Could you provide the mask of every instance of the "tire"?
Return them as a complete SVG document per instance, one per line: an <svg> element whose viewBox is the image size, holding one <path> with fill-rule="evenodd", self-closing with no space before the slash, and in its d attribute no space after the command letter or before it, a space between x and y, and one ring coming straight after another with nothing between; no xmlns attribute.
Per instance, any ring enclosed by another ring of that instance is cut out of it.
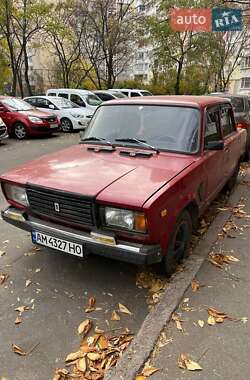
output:
<svg viewBox="0 0 250 380"><path fill-rule="evenodd" d="M176 271L177 267L184 258L188 256L189 252L190 243L192 238L192 220L189 212L185 210L181 213L177 219L175 226L170 238L166 254L163 258L162 262L160 264L160 272L168 277L169 277Z"/></svg>
<svg viewBox="0 0 250 380"><path fill-rule="evenodd" d="M67 118L62 118L61 121L61 129L62 131L68 133L66 132L71 132L73 128L73 126L71 120Z"/></svg>
<svg viewBox="0 0 250 380"><path fill-rule="evenodd" d="M231 192L235 186L236 185L239 172L240 168L240 163L238 163L234 172L230 179L228 180L225 186L226 191L227 191Z"/></svg>
<svg viewBox="0 0 250 380"><path fill-rule="evenodd" d="M27 136L27 131L26 127L23 123L19 122L20 123L16 123L13 128L13 133L14 137L18 139L18 140L22 140L26 138Z"/></svg>

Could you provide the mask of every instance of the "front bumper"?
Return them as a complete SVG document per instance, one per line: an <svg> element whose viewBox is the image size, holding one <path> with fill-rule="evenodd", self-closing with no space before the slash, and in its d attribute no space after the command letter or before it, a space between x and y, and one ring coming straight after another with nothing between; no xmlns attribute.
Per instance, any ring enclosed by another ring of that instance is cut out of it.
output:
<svg viewBox="0 0 250 380"><path fill-rule="evenodd" d="M50 125L40 125L32 124L32 126L30 128L30 134L46 134L50 134L54 132L58 132L60 130L60 126L59 125L55 128L51 128Z"/></svg>
<svg viewBox="0 0 250 380"><path fill-rule="evenodd" d="M10 207L1 212L3 220L15 226L27 231L31 232L32 230L41 232L52 236L83 245L86 255L94 254L114 259L139 265L149 265L155 263L160 262L162 258L161 253L160 245L147 245L122 241L117 241L115 245L108 244L95 239L89 233L61 226L46 222L40 219L32 218L31 217L27 218L24 212L13 207Z"/></svg>
<svg viewBox="0 0 250 380"><path fill-rule="evenodd" d="M4 139L8 138L8 134L6 129L6 132L0 135L0 141Z"/></svg>

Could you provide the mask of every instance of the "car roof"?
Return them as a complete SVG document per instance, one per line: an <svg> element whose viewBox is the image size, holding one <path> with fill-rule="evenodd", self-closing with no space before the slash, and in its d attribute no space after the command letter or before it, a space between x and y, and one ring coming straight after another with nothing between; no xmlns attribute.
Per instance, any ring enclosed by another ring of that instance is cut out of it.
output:
<svg viewBox="0 0 250 380"><path fill-rule="evenodd" d="M112 100L107 103L102 104L103 106L107 106L120 104L124 104L128 105L130 104L161 105L174 105L194 107L199 108L203 108L207 106L210 106L225 103L231 104L228 98L224 98L211 96L202 96L180 95L167 95L163 96L152 96L144 97L126 98L122 99Z"/></svg>
<svg viewBox="0 0 250 380"><path fill-rule="evenodd" d="M61 88L58 88L54 89L48 89L47 92L60 91L62 91L70 93L78 93L87 94L91 94L92 92L88 90L78 89L71 89Z"/></svg>
<svg viewBox="0 0 250 380"><path fill-rule="evenodd" d="M246 94L238 94L222 93L212 93L208 95L211 96L216 96L226 98L237 98L235 97L240 98L238 97L243 98L249 98L250 96L250 95Z"/></svg>
<svg viewBox="0 0 250 380"><path fill-rule="evenodd" d="M128 88L122 88L120 89L116 88L112 88L114 89L110 89L108 90L119 91L144 91L149 92L148 90L142 89Z"/></svg>
<svg viewBox="0 0 250 380"><path fill-rule="evenodd" d="M55 96L38 95L35 96L33 96L25 97L24 100L26 99L41 98L48 99L53 101L54 100L62 99L69 100L67 99Z"/></svg>

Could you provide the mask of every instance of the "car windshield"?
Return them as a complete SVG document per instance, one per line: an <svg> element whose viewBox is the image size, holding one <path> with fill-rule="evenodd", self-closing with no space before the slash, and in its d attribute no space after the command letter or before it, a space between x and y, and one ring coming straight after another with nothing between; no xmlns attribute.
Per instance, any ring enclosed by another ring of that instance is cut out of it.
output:
<svg viewBox="0 0 250 380"><path fill-rule="evenodd" d="M199 147L200 113L198 109L188 107L172 106L144 105L112 105L100 107L90 123L89 127L85 134L84 138L93 137L107 140L115 145L142 146L139 142L136 145L136 139L143 141L151 145L160 150L173 151L183 153L193 153L197 152ZM119 142L120 138L128 141Z"/></svg>
<svg viewBox="0 0 250 380"><path fill-rule="evenodd" d="M230 97L231 102L234 110L236 113L240 113L244 112L244 99L241 97Z"/></svg>
<svg viewBox="0 0 250 380"><path fill-rule="evenodd" d="M81 108L76 104L67 99L60 97L57 97L53 98L53 103L60 109L64 109Z"/></svg>
<svg viewBox="0 0 250 380"><path fill-rule="evenodd" d="M99 97L94 94L89 94L91 95L87 95L85 98L87 103L91 106L99 106L102 102L102 101Z"/></svg>
<svg viewBox="0 0 250 380"><path fill-rule="evenodd" d="M14 111L25 111L33 109L35 107L33 107L28 103L22 100L14 98L7 98L0 101L11 110Z"/></svg>

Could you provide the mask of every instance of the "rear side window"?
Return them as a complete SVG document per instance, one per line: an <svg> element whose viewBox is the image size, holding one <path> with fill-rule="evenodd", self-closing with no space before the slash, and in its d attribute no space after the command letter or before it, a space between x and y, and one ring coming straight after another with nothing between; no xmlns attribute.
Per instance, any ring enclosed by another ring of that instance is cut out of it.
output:
<svg viewBox="0 0 250 380"><path fill-rule="evenodd" d="M121 91L124 95L128 96L129 95L128 91Z"/></svg>
<svg viewBox="0 0 250 380"><path fill-rule="evenodd" d="M55 93L50 92L49 91L48 96L57 96L57 94Z"/></svg>
<svg viewBox="0 0 250 380"><path fill-rule="evenodd" d="M64 93L59 93L58 96L63 98L68 99L68 94Z"/></svg>
<svg viewBox="0 0 250 380"><path fill-rule="evenodd" d="M217 109L213 109L215 110L210 110L207 112L206 119L205 138L205 145L209 142L218 141L222 139L220 128L219 117L219 110Z"/></svg>
<svg viewBox="0 0 250 380"><path fill-rule="evenodd" d="M114 99L114 97L112 95L104 93L97 93L97 96L103 101L108 101Z"/></svg>
<svg viewBox="0 0 250 380"><path fill-rule="evenodd" d="M33 106L37 107L36 106L37 102L36 98L27 98L29 99L25 99L25 101Z"/></svg>
<svg viewBox="0 0 250 380"><path fill-rule="evenodd" d="M131 97L137 97L141 95L137 92L131 92Z"/></svg>
<svg viewBox="0 0 250 380"><path fill-rule="evenodd" d="M223 136L226 137L235 131L235 129L232 118L232 112L230 107L226 105L221 107L221 112L220 110L221 118L221 125Z"/></svg>
<svg viewBox="0 0 250 380"><path fill-rule="evenodd" d="M36 98L36 107L41 108L49 108L49 103L50 103L47 99L43 98Z"/></svg>
<svg viewBox="0 0 250 380"><path fill-rule="evenodd" d="M70 100L74 103L81 107L86 107L86 104L85 103L79 95L75 94L71 94L70 96Z"/></svg>

